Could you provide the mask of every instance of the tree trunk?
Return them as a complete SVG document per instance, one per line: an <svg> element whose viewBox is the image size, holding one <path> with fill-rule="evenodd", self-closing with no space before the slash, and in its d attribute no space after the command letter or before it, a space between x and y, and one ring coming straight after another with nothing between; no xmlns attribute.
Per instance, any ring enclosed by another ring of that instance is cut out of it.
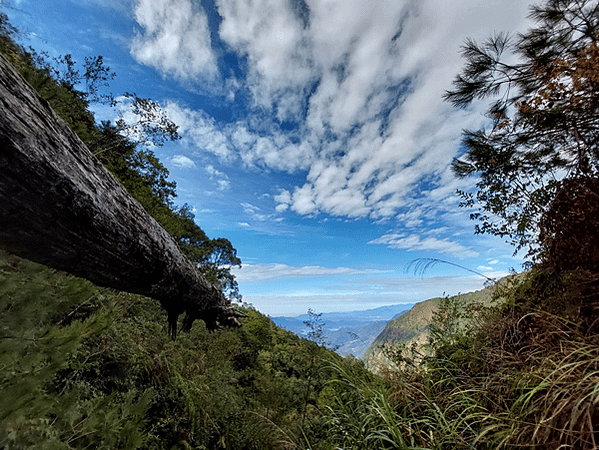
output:
<svg viewBox="0 0 599 450"><path fill-rule="evenodd" d="M176 318L186 310L191 317L206 318L208 326L216 326L216 322L231 326L238 325L235 312L220 290L209 284L180 250L177 244L92 154L76 135L35 92L6 60L0 56L0 247L19 256L86 278L99 285L148 296L160 301L169 314L169 324L176 332Z"/></svg>

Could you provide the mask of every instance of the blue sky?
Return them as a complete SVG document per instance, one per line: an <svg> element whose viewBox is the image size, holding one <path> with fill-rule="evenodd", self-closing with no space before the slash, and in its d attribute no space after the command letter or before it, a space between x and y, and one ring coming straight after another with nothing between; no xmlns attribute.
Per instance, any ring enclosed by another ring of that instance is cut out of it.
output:
<svg viewBox="0 0 599 450"><path fill-rule="evenodd" d="M299 315L311 308L319 312L361 310L389 304L409 303L481 288L485 280L455 266L440 263L421 276L406 268L417 258L439 258L498 278L513 268L521 270L521 257L512 257L513 248L496 237L475 235L468 211L459 208L455 189L471 190L474 180L457 180L450 171L451 160L460 155L460 131L485 126L484 103L456 111L441 99L463 64L458 51L467 36L480 41L497 31L525 31L528 6L523 0L368 0L4 0L5 12L22 33L22 42L55 56L71 53L76 61L99 54L117 75L110 89L116 96L129 92L156 100L180 127L181 140L154 150L178 184L178 203L192 205L197 222L211 238L227 237L238 251L244 267L236 271L243 299L268 315ZM118 112L96 105L96 118L114 120Z"/></svg>

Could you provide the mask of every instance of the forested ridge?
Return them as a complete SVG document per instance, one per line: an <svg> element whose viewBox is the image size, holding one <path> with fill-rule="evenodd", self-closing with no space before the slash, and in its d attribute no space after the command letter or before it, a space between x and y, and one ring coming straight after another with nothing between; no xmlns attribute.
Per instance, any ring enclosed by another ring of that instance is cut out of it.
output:
<svg viewBox="0 0 599 450"><path fill-rule="evenodd" d="M534 27L520 35L496 34L483 43L467 40L463 49L465 65L445 99L461 108L476 100L489 100L489 128L464 131L464 155L453 163L457 175L476 179L475 190L461 193L464 207L472 208L477 232L502 236L529 252L529 271L495 286L492 302L464 305L449 298L439 299L423 346L389 345L381 349L390 365L376 376L353 358L342 358L326 348L317 313L307 322L309 341L276 327L268 318L246 305L241 328L210 331L201 320L174 341L168 336L166 315L157 302L138 295L114 291L5 253L0 255L0 386L0 444L1 448L332 449L594 449L599 447L599 120L599 2L586 0L548 0L530 9ZM209 240L194 221L188 206L175 207L175 185L143 139L177 139L176 125L160 114L159 104L128 94L141 122L96 123L87 108L92 101L113 101L102 89L112 76L100 57L87 58L83 75L68 55L54 61L18 46L12 39L17 32L2 15L1 52L141 204L173 237L211 283L225 282L227 295L239 295L229 268L241 262L227 239ZM142 138L135 142L124 136L132 125Z"/></svg>

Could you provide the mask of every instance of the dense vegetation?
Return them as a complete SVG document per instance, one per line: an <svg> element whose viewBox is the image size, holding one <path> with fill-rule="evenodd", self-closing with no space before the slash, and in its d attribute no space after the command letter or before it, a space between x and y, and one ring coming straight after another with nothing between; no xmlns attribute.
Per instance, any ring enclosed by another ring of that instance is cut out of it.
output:
<svg viewBox="0 0 599 450"><path fill-rule="evenodd" d="M468 308L453 299L439 299L425 346L393 346L385 350L394 367L378 377L354 360L342 358L318 344L276 328L269 319L248 307L242 328L211 333L200 324L174 342L167 338L165 315L154 300L98 288L89 283L4 254L0 259L0 446L7 448L148 448L474 449L523 448L546 449L591 449L599 447L599 201L597 134L599 3L586 0L549 0L532 10L537 26L514 41L501 34L480 45L469 41L465 47L466 66L447 98L462 107L476 98L491 98L492 129L466 132L466 155L454 164L459 176L478 176L477 191L463 194L466 206L478 207L479 231L510 237L517 246L530 246L534 260L530 271L494 288L495 303ZM238 263L232 246L214 243L220 249L225 246L224 259L219 258L187 209L174 207L174 183L148 148L123 136L124 126L140 126L143 133L176 139L176 126L158 114L146 124L96 124L87 109L88 102L102 99L96 87L111 77L98 58L88 59L86 74L79 78L69 57L62 58L63 72L13 43L9 24L3 16L1 50L78 133L84 141L171 234L206 273L213 269L214 280L228 276L227 266ZM130 96L142 119L158 109L154 102ZM510 49L520 57L518 65L509 65L502 57ZM310 328L312 339L322 341L317 315ZM75 89L87 85L86 93Z"/></svg>
<svg viewBox="0 0 599 450"><path fill-rule="evenodd" d="M488 113L493 125L488 129L464 132L465 155L453 164L458 175L478 177L475 192L462 192L464 206L478 208L471 218L478 220L477 231L507 237L519 248L528 246L532 270L495 287L495 305L461 306L456 298L442 299L430 325L428 343L424 346L395 346L385 350L396 369L386 373L390 386L385 393L350 376L344 382L349 401L332 412L347 437L344 448L465 449L531 448L538 449L597 449L599 444L599 154L597 150L599 73L599 3L595 1L549 0L531 10L536 27L514 39L500 33L481 45L469 40L464 47L465 67L446 98L458 106L467 106L475 99L492 98ZM517 64L510 64L510 51L518 55Z"/></svg>
<svg viewBox="0 0 599 450"><path fill-rule="evenodd" d="M414 350L422 351L422 347L430 340L430 325L442 305L452 304L461 320L456 321L456 325L465 326L468 322L468 312L472 312L482 307L493 305L493 294L498 285L491 285L482 290L454 296L447 298L432 298L416 304L408 311L387 323L384 329L376 338L362 359L367 367L371 370L377 372L388 370L389 366L394 366L395 358L390 359L386 356L389 352L393 355L400 349L410 349L414 346ZM500 280L499 283L503 283L507 280Z"/></svg>
<svg viewBox="0 0 599 450"><path fill-rule="evenodd" d="M167 334L166 314L156 301L135 295L98 288L88 282L3 253L0 257L0 387L0 447L9 449L28 448L71 448L234 449L321 448L327 439L323 411L335 396L335 386L329 384L332 363L366 380L372 377L357 360L345 360L323 347L276 327L271 320L249 307L244 310L247 316L240 329L209 332L200 322L173 342Z"/></svg>

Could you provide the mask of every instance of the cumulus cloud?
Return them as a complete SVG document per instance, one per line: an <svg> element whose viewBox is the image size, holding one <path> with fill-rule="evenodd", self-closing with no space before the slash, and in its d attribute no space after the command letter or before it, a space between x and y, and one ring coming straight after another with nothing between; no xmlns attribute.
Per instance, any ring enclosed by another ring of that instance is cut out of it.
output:
<svg viewBox="0 0 599 450"><path fill-rule="evenodd" d="M291 2L278 0L216 0L216 5L223 20L220 26L220 37L240 54L248 56L249 60L248 86L253 95L253 100L257 105L276 109L280 120L294 118L300 114L304 98L310 88L310 83L316 81L316 74L313 66L309 32L291 6Z"/></svg>
<svg viewBox="0 0 599 450"><path fill-rule="evenodd" d="M189 0L137 0L134 9L134 16L141 29L133 40L130 49L132 56L140 63L154 67L166 76L171 76L182 81L212 79L218 74L216 58L211 46L211 41L206 14L199 2L193 2Z"/></svg>
<svg viewBox="0 0 599 450"><path fill-rule="evenodd" d="M193 160L186 156L182 155L174 155L171 159L172 164L177 167L185 169L191 169L196 167L196 166Z"/></svg>
<svg viewBox="0 0 599 450"><path fill-rule="evenodd" d="M344 267L301 266L291 266L283 264L258 264L254 265L244 265L238 269L232 269L238 281L243 282L261 282L279 279L322 277L328 277L338 275L352 275L381 273L385 271L370 270L366 270Z"/></svg>
<svg viewBox="0 0 599 450"><path fill-rule="evenodd" d="M232 102L239 92L249 93L248 115L224 124L204 113L173 102L168 106L174 120L180 125L184 143L214 155L224 163L260 170L272 170L303 174L294 184L280 187L274 195L277 212L292 211L300 215L326 214L356 219L395 220L412 229L435 216L442 218L456 204L455 191L467 182L455 180L448 167L460 151L461 130L480 127L485 120L476 104L471 110L457 111L442 101L442 96L464 64L458 50L467 37L482 40L495 31L517 31L526 28L527 1L433 0L378 0L372 3L359 0L215 0L222 21L217 31L219 39L242 59L247 72L240 78L221 80ZM180 79L218 77L216 58L205 12L200 2L188 0L137 0L134 14L143 31L133 40L132 53L141 63L153 65L166 75ZM465 249L440 235L421 238L408 235L394 239L395 248L431 250L455 254ZM282 120L297 125L290 130L279 127ZM462 255L475 255L468 248Z"/></svg>
<svg viewBox="0 0 599 450"><path fill-rule="evenodd" d="M289 207L291 203L291 195L289 191L284 189L283 188L274 198L275 202L277 203L276 210L278 212L282 212L286 211Z"/></svg>
<svg viewBox="0 0 599 450"><path fill-rule="evenodd" d="M431 251L448 254L462 259L465 258L477 257L479 254L457 242L452 241L446 238L440 239L433 237L427 237L423 239L419 236L414 234L410 235L391 233L382 236L369 242L371 244L382 244L394 249L400 249L408 251Z"/></svg>
<svg viewBox="0 0 599 450"><path fill-rule="evenodd" d="M216 156L221 162L231 164L241 164L247 168L258 168L263 167L290 172L308 168L315 152L308 141L294 142L287 136L275 130L270 134L266 135L262 132L253 130L246 120L224 125L217 123L215 119L204 112L191 109L176 102L171 101L166 104L165 110L170 118L179 126L179 133L182 137L183 144Z"/></svg>
<svg viewBox="0 0 599 450"><path fill-rule="evenodd" d="M209 175L210 179L216 182L219 190L227 190L230 186L230 181L228 176L223 172L216 169L211 165L207 165L204 169L207 174Z"/></svg>
<svg viewBox="0 0 599 450"><path fill-rule="evenodd" d="M226 131L221 130L217 125L215 120L202 111L197 111L181 105L175 101L171 101L166 104L165 109L168 115L179 127L178 131L182 138L183 144L207 153L214 155L224 162L230 161L234 161L235 157L234 150L227 135Z"/></svg>
<svg viewBox="0 0 599 450"><path fill-rule="evenodd" d="M501 3L464 0L449 4L440 0L416 2L389 0L366 2L359 0L327 1L309 0L290 3L284 0L218 0L217 5L223 20L220 31L221 38L248 59L249 72L247 83L256 105L272 109L279 119L292 117L304 126L304 141L310 142L314 149L305 183L286 190L290 196L277 196L279 211L290 209L301 215L326 214L354 217L391 218L411 205L425 178L431 189L429 195L440 202L455 191L443 188L448 182L447 166L458 153L461 129L481 125L481 116L452 110L440 99L463 64L459 56L459 47L466 37L484 38L493 30L522 28L513 17L525 18L527 5L517 0ZM259 160L268 167L282 168L281 160L287 160L289 171L295 162L285 147L261 146L253 142L254 151L243 153L246 163Z"/></svg>

